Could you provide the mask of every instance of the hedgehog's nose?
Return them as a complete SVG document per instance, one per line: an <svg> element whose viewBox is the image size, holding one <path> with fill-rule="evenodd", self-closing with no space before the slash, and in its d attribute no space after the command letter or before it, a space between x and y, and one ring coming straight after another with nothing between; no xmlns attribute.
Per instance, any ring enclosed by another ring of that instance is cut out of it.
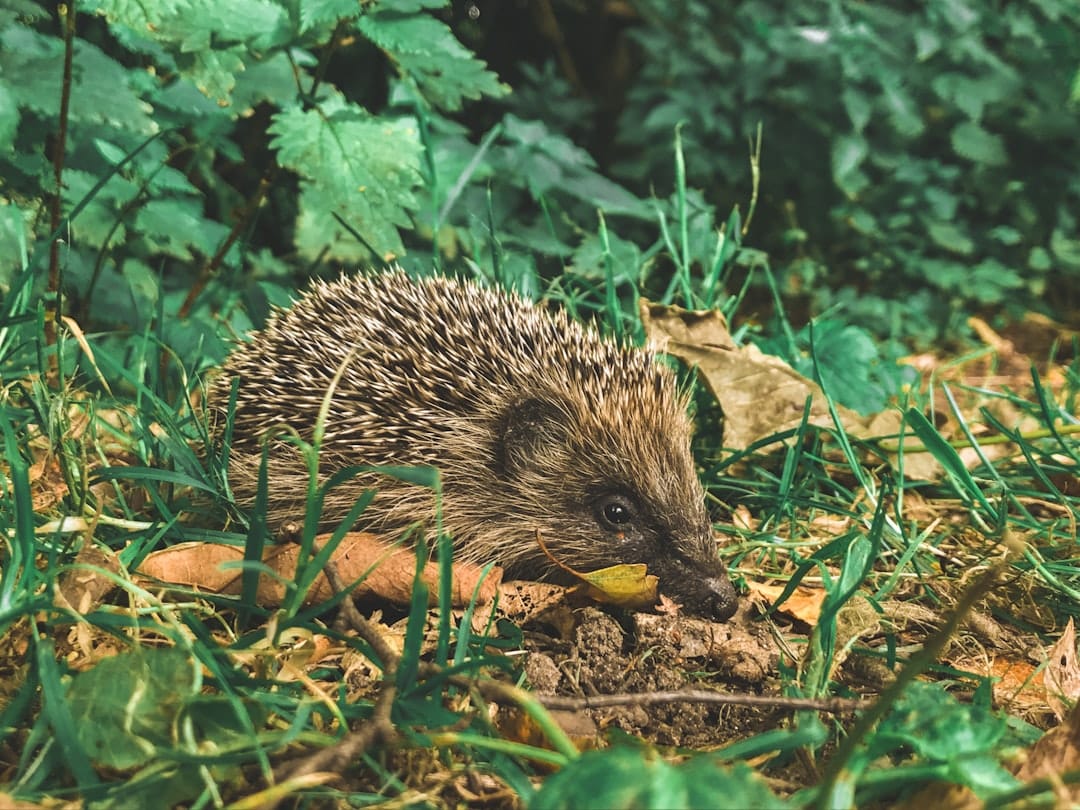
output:
<svg viewBox="0 0 1080 810"><path fill-rule="evenodd" d="M737 593L729 578L725 575L704 578L701 583L703 592L703 611L717 621L726 621L735 613L738 606Z"/></svg>

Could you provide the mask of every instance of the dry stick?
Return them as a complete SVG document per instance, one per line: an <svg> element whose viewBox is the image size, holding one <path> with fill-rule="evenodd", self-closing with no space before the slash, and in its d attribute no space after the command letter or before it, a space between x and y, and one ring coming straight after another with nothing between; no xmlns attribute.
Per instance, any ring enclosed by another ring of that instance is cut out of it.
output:
<svg viewBox="0 0 1080 810"><path fill-rule="evenodd" d="M192 307L213 274L220 265L228 251L239 237L241 231L247 227L276 179L278 168L274 163L260 180L258 188L241 210L232 228L215 253L202 267L177 313L178 317L185 318L189 315Z"/></svg>
<svg viewBox="0 0 1080 810"><path fill-rule="evenodd" d="M704 690L684 690L648 692L637 694L613 694L578 697L568 697L538 694L537 699L548 709L575 711L618 706L644 706L675 702L734 705L821 711L832 713L843 713L865 709L870 703L864 700L839 698L821 699L758 695L740 695Z"/></svg>
<svg viewBox="0 0 1080 810"><path fill-rule="evenodd" d="M879 721L895 704L908 684L934 663L948 641L974 607L994 586L1009 564L1012 554L1007 554L985 572L964 592L940 629L927 639L922 649L913 655L894 681L866 711L862 713L848 735L842 740L827 767L820 787L817 792L816 802L819 807L828 798L856 749ZM1012 552L1011 544L1006 537L1006 544Z"/></svg>
<svg viewBox="0 0 1080 810"><path fill-rule="evenodd" d="M72 81L73 47L75 28L75 0L69 0L68 4L59 4L58 9L60 14L65 16L63 33L65 46L57 138L53 145L53 162L55 189L51 202L50 231L55 234L61 227L63 178ZM55 345L57 338L57 323L60 305L60 259L58 238L52 238L49 249L48 291L53 295L52 311L46 313L45 328L46 345ZM50 365L56 366L57 359L54 354Z"/></svg>

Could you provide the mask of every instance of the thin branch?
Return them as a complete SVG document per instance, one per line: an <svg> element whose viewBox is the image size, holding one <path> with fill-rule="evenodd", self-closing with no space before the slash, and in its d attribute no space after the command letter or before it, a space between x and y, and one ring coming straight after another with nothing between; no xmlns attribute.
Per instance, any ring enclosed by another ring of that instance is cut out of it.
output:
<svg viewBox="0 0 1080 810"><path fill-rule="evenodd" d="M748 706L843 713L864 709L871 703L862 700L841 698L817 699L761 695L741 695L705 690L688 689L634 694L614 694L574 697L537 694L537 699L548 709L575 711L618 706L648 706L667 703L693 703Z"/></svg>
<svg viewBox="0 0 1080 810"><path fill-rule="evenodd" d="M66 4L62 3L57 7L63 23L64 55L58 128L52 155L55 187L51 201L50 223L52 234L60 229L62 219L63 179L71 93L76 10L74 0L69 0ZM60 312L60 263L59 240L54 237L49 247L48 291L52 296L52 311L47 314L45 325L46 345L55 345L57 338L57 323ZM52 362L57 362L54 354Z"/></svg>

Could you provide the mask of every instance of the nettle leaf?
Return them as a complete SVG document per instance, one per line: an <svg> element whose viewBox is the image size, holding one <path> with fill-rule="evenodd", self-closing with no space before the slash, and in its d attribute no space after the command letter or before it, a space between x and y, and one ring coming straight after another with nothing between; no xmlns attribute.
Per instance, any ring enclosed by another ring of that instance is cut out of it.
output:
<svg viewBox="0 0 1080 810"><path fill-rule="evenodd" d="M20 117L14 93L6 83L0 82L0 151L6 151L12 148Z"/></svg>
<svg viewBox="0 0 1080 810"><path fill-rule="evenodd" d="M156 199L150 201L139 210L134 226L152 246L154 250L189 262L195 258L190 249L193 247L204 256L212 255L229 230L223 225L208 219L203 214L201 201L193 199Z"/></svg>
<svg viewBox="0 0 1080 810"><path fill-rule="evenodd" d="M335 214L355 229L365 244L386 261L405 253L398 229L412 226L407 211L418 207L414 190L420 182L420 145L416 125L412 118L393 119L373 117L361 108L334 97L320 108L305 111L296 106L277 113L269 130L274 137L270 146L278 151L278 162L301 176L302 184L298 245L307 256L314 256L328 246L332 257L351 261L367 254L345 228L334 220Z"/></svg>
<svg viewBox="0 0 1080 810"><path fill-rule="evenodd" d="M239 44L227 49L199 49L192 53L185 53L178 56L176 65L195 85L202 94L224 106L229 103L232 92L236 85L236 75L245 69L243 57L246 53L246 48Z"/></svg>
<svg viewBox="0 0 1080 810"><path fill-rule="evenodd" d="M22 265L23 253L30 250L29 244L32 240L29 236L33 219L32 213L6 201L0 201L0 244L5 245L6 250L0 250L0 285L9 290L13 281Z"/></svg>
<svg viewBox="0 0 1080 810"><path fill-rule="evenodd" d="M953 222L932 220L927 223L927 232L934 243L948 251L961 255L968 256L973 254L975 250L975 243L965 229Z"/></svg>
<svg viewBox="0 0 1080 810"><path fill-rule="evenodd" d="M1011 76L999 73L987 78L972 78L960 73L952 72L935 77L931 82L931 87L945 101L954 105L973 121L980 120L987 105L1009 99L1021 89Z"/></svg>
<svg viewBox="0 0 1080 810"><path fill-rule="evenodd" d="M147 4L120 0L96 0L93 9L116 25L124 26L137 36L150 38L174 57L177 68L207 96L222 105L228 105L237 74L244 70L246 60L253 58L250 51L260 51L288 42L293 35L288 15L282 6L269 0L169 0Z"/></svg>
<svg viewBox="0 0 1080 810"><path fill-rule="evenodd" d="M508 176L519 178L523 185L536 197L555 191L575 197L610 213L617 213L652 219L652 207L621 186L596 171L592 156L563 135L551 132L543 122L521 120L510 113L503 118L503 136L509 147L501 161Z"/></svg>
<svg viewBox="0 0 1080 810"><path fill-rule="evenodd" d="M430 16L380 11L359 18L357 29L393 59L403 73L412 77L426 98L438 107L448 110L459 110L464 98L477 99L484 95L496 97L506 94L509 88L499 82L498 77L457 40L448 26Z"/></svg>
<svg viewBox="0 0 1080 810"><path fill-rule="evenodd" d="M1026 284L1025 280L1019 273L995 259L988 257L971 269L970 292L980 302L989 304L1000 303L1010 296L1009 290L1023 289Z"/></svg>
<svg viewBox="0 0 1080 810"><path fill-rule="evenodd" d="M950 139L954 150L958 155L974 162L992 166L1002 166L1007 162L1007 158L1003 140L1000 136L990 133L978 124L972 121L967 121L960 124L953 129Z"/></svg>
<svg viewBox="0 0 1080 810"><path fill-rule="evenodd" d="M126 230L116 223L123 209L138 193L138 187L129 180L115 173L106 182L72 222L72 238L78 243L101 248L108 239L111 247L122 244L126 237ZM66 210L71 210L84 200L100 179L96 173L68 168L64 175L63 198Z"/></svg>
<svg viewBox="0 0 1080 810"><path fill-rule="evenodd" d="M338 20L351 18L359 15L360 5L356 0L301 0L299 8L301 27L301 33L306 32L318 26L335 24Z"/></svg>
<svg viewBox="0 0 1080 810"><path fill-rule="evenodd" d="M423 10L443 8L449 4L449 0L382 0L379 4L380 8L387 11L391 11L403 14L412 14Z"/></svg>
<svg viewBox="0 0 1080 810"><path fill-rule="evenodd" d="M120 24L136 32L146 34L160 29L165 21L195 10L190 0L156 0L152 3L147 3L140 0L87 0L80 8L85 11L103 16L112 24Z"/></svg>
<svg viewBox="0 0 1080 810"><path fill-rule="evenodd" d="M859 169L869 153L869 147L867 141L860 135L844 135L837 137L833 145L832 154L833 177L838 186L850 196L854 196L866 187L868 180L866 175Z"/></svg>
<svg viewBox="0 0 1080 810"><path fill-rule="evenodd" d="M129 71L93 45L77 38L74 44L71 99L69 114L70 121L104 124L130 132L146 135L157 131L157 125L150 117L152 108L138 97L132 88ZM23 26L16 25L0 31L0 74L19 78L9 88L16 104L49 118L54 118L59 115L60 86L63 73L63 42L58 38L45 36Z"/></svg>
<svg viewBox="0 0 1080 810"><path fill-rule="evenodd" d="M236 76L236 83L232 95L233 106L239 111L250 111L261 101L268 101L279 107L285 100L293 98L297 95L297 75L295 65L301 63L300 55L293 52L293 62L284 51L278 51L267 58L257 61L248 61L243 72Z"/></svg>

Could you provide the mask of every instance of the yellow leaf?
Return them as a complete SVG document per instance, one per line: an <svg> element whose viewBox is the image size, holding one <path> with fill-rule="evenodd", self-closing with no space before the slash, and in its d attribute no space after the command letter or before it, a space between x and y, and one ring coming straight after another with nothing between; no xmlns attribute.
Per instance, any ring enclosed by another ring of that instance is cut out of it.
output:
<svg viewBox="0 0 1080 810"><path fill-rule="evenodd" d="M648 574L646 564L622 564L579 575L585 584L589 596L596 601L627 608L641 608L654 606L658 598L658 577Z"/></svg>

